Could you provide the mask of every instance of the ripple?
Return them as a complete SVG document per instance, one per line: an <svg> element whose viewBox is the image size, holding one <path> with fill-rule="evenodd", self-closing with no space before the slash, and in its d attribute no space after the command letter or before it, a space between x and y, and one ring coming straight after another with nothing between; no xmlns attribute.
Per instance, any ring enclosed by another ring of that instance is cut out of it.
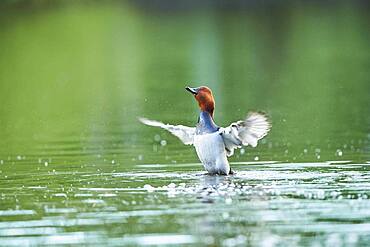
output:
<svg viewBox="0 0 370 247"><path fill-rule="evenodd" d="M332 177L330 178L336 177L341 175L337 173L329 173L307 172L288 172L280 171L282 172L274 171L241 171L236 173L235 177L244 179L253 180L278 180L276 179L284 180L309 179L319 178Z"/></svg>
<svg viewBox="0 0 370 247"><path fill-rule="evenodd" d="M33 210L3 210L5 211L0 211L0 216L9 216L26 215L33 215L37 213Z"/></svg>
<svg viewBox="0 0 370 247"><path fill-rule="evenodd" d="M156 235L152 234L154 235L144 235L130 236L126 236L123 241L122 244L126 244L147 245L166 245L185 244L191 244L197 242L197 241L194 236L190 235L162 234Z"/></svg>
<svg viewBox="0 0 370 247"><path fill-rule="evenodd" d="M59 232L57 228L51 227L32 227L30 228L16 228L0 229L0 236L18 236L37 235L50 235L55 234Z"/></svg>
<svg viewBox="0 0 370 247"><path fill-rule="evenodd" d="M99 219L72 219L56 217L55 218L39 220L17 221L8 221L0 222L0 229L16 228L43 227L57 227L76 226L97 225L104 223Z"/></svg>
<svg viewBox="0 0 370 247"><path fill-rule="evenodd" d="M344 235L343 239L354 235L352 243L365 243L370 215L370 172L368 164L355 164L344 161L336 162L329 161L316 163L237 162L232 164L237 174L230 176L211 176L202 171L200 164L185 164L186 169L180 169L181 164L172 164L167 167L140 167L112 167L111 171L103 167L95 168L90 172L79 173L63 172L54 174L52 183L49 176L42 181L42 174L34 174L29 184L15 183L11 186L5 186L0 198L4 209L0 213L0 245L10 246L33 245L48 245L54 240L56 244L75 245L150 245L156 241L163 241L163 245L221 245L230 246L257 243L262 239L277 245L286 245L290 243L283 235L312 243L318 239L325 242L335 240L337 234ZM13 210L8 209L18 201L27 202L23 209L17 207ZM157 229L155 234L140 234L140 232L148 232L149 228ZM158 227L163 227L172 231L158 233ZM241 224L248 234L238 232ZM310 236L315 233L316 239ZM351 229L346 233L345 228Z"/></svg>
<svg viewBox="0 0 370 247"><path fill-rule="evenodd" d="M77 211L77 209L73 208L47 208L47 207L44 209L45 213L56 214L61 214L76 213Z"/></svg>

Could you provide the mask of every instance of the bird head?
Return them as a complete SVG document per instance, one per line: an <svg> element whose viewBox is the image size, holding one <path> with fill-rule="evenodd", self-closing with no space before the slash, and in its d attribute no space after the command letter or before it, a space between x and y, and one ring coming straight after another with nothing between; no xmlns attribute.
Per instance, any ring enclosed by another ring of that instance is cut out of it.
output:
<svg viewBox="0 0 370 247"><path fill-rule="evenodd" d="M198 103L201 110L204 111L208 112L212 117L213 119L213 115L215 104L215 103L211 89L205 86L201 86L201 87L194 88L190 87L186 87L186 90L193 94Z"/></svg>

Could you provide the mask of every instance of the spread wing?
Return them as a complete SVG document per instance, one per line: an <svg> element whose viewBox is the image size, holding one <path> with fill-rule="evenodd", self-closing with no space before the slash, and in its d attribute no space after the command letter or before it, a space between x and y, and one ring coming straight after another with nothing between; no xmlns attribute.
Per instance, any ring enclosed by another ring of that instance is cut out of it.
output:
<svg viewBox="0 0 370 247"><path fill-rule="evenodd" d="M144 118L139 118L139 122L140 121L144 124L151 126L158 127L162 128L168 131L180 139L184 144L188 145L192 145L195 133L195 127L191 127L180 125L175 125L165 124L161 122Z"/></svg>
<svg viewBox="0 0 370 247"><path fill-rule="evenodd" d="M258 140L262 139L268 133L271 128L271 125L267 117L264 113L250 112L247 116L244 121L240 121L233 123L229 126L220 130L224 141L228 157L234 154L234 149L239 148L244 145L245 146L250 145L256 148Z"/></svg>

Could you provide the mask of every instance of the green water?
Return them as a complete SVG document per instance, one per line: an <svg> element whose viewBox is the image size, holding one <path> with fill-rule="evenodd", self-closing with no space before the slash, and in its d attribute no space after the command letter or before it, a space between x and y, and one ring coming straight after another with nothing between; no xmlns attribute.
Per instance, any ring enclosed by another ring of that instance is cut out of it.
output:
<svg viewBox="0 0 370 247"><path fill-rule="evenodd" d="M7 1L0 5L0 246L53 245L159 245L288 246L366 246L370 241L370 112L370 43L368 10L360 5L341 2L333 6L308 4L248 6L239 10L208 7L167 10L128 2L89 2L46 4L36 1L32 4L18 4ZM172 123L195 125L198 109L194 100L184 88L188 86L206 85L212 88L216 99L215 121L218 125L225 126L244 117L249 110L263 110L269 114L273 126L269 135L254 149L247 147L230 159L235 176L206 176L192 147L182 145L179 140L162 130L142 125L136 119L141 116Z"/></svg>

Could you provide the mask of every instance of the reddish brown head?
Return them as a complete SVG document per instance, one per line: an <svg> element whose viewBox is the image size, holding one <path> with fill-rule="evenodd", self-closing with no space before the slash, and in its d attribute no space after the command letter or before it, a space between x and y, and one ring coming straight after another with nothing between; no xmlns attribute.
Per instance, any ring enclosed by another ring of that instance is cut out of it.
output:
<svg viewBox="0 0 370 247"><path fill-rule="evenodd" d="M213 116L215 104L212 92L209 88L205 86L203 86L196 88L186 87L186 90L192 93L197 101L201 110L204 111L208 112L212 117L213 119Z"/></svg>

